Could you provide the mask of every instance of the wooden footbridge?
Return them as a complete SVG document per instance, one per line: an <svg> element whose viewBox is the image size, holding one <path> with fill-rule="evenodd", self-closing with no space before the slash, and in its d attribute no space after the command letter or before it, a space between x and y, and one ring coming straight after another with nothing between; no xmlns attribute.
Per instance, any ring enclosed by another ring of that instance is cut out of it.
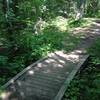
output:
<svg viewBox="0 0 100 100"><path fill-rule="evenodd" d="M78 70L83 66L86 61L88 57L88 56L84 51L89 45L90 47L91 42L93 42L93 38L96 37L100 36L100 31L98 27L96 25L96 29L97 27L99 31L97 33L98 36L94 36L97 34L95 33L94 35L95 29L93 33L93 29L90 33L88 31L87 33L92 36L90 36L87 38L83 39L77 48L78 49L76 49L69 53L65 53L62 51L58 51L54 53L49 54L47 57L42 59L31 65L25 69L12 79L6 84L3 87L5 91L1 94L0 99L1 100L61 100L62 96L63 98L64 93L68 86L68 85L75 75ZM93 28L94 30L94 25Z"/></svg>
<svg viewBox="0 0 100 100"><path fill-rule="evenodd" d="M83 55L81 51L77 50L76 50L72 52L68 54L67 54L62 51L59 51L48 55L48 57L42 59L33 64L28 67L23 71L20 73L6 84L5 84L4 88L6 88L6 89L2 96L2 100L61 100L62 96L63 96L66 89L68 85L78 70L84 63L88 57L88 56L84 54Z"/></svg>

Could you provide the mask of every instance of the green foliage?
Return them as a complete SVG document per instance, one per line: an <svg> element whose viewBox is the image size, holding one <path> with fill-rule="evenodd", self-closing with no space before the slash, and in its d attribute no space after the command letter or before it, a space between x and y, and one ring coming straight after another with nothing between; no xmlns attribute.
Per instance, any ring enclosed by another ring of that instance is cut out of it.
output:
<svg viewBox="0 0 100 100"><path fill-rule="evenodd" d="M75 46L79 41L79 36L75 36L66 31L62 31L55 26L51 25L47 25L43 31L40 31L36 35L36 28L40 29L39 27L36 27L37 23L38 23L38 25L41 25L41 21L39 24L39 19L41 19L43 21L48 23L52 21L53 19L54 18L58 16L63 16L63 18L67 18L71 17L71 20L69 20L68 25L69 28L84 26L85 22L86 24L85 20L81 20L77 21L72 20L73 15L75 14L74 7L76 0L2 0L2 3L0 0L0 69L2 76L5 76L2 78L0 78L0 83L5 83L3 82L7 79L8 81L9 77L11 77L16 74L28 65L39 59L44 56L46 56L49 52L53 52L57 50L64 50L67 52L74 48ZM87 14L89 10L90 12L90 8L88 7L87 7ZM7 73L11 73L9 74L7 76ZM58 20L58 24L60 23Z"/></svg>
<svg viewBox="0 0 100 100"><path fill-rule="evenodd" d="M100 39L97 39L95 43L93 44L89 50L91 55L94 56L99 57L100 59Z"/></svg>
<svg viewBox="0 0 100 100"><path fill-rule="evenodd" d="M100 64L100 39L97 39L95 43L88 49L89 54L92 56L92 62L96 64Z"/></svg>
<svg viewBox="0 0 100 100"><path fill-rule="evenodd" d="M9 73L10 71L10 75L8 76L12 76L14 75L20 71L24 68L31 63L32 63L37 60L44 56L46 56L49 52L53 52L57 50L65 50L67 52L75 47L75 46L79 41L79 37L74 36L71 34L67 32L62 32L57 28L54 26L49 26L45 28L42 32L43 33L37 34L33 34L31 30L30 31L26 29L21 31L22 32L18 34L14 34L15 38L16 37L14 41L15 41L14 47L11 47L10 52L7 54L9 55L1 56L0 63L2 64L2 68L7 71L6 73ZM4 75L5 76L5 72Z"/></svg>
<svg viewBox="0 0 100 100"><path fill-rule="evenodd" d="M26 54L30 56L28 57L33 57L33 59L35 58L36 60L39 56L39 58L43 56L49 52L56 50L60 50L65 49L68 51L69 49L73 48L78 41L78 38L80 37L76 37L72 36L67 32L61 32L56 28L52 26L49 27L46 27L48 28L44 29L42 33L37 35L38 34L34 34L33 36L32 32L23 31L21 35L17 38L16 39L16 44L18 48L20 48L21 51L22 49L22 53L20 54L26 55ZM66 45L69 44L69 46L65 47L65 43ZM27 55L26 58L28 58ZM73 41L70 41L71 40ZM70 43L67 43L68 42Z"/></svg>
<svg viewBox="0 0 100 100"><path fill-rule="evenodd" d="M82 27L86 25L87 24L87 20L82 19L80 20L75 21L74 19L70 19L68 22L68 26L71 28Z"/></svg>
<svg viewBox="0 0 100 100"><path fill-rule="evenodd" d="M0 67L1 67L7 64L7 62L8 58L5 56L0 56Z"/></svg>
<svg viewBox="0 0 100 100"><path fill-rule="evenodd" d="M98 0L87 0L86 2L85 15L89 17L97 17L99 13L100 7L100 1Z"/></svg>
<svg viewBox="0 0 100 100"><path fill-rule="evenodd" d="M90 60L88 64L85 68L85 69L82 70L80 74L79 72L72 81L67 91L66 92L64 97L63 100L90 100L91 97L91 100L99 100L100 96L100 67L99 69L100 63L100 39L97 39L95 43L91 46L92 47L88 49L88 51L91 56Z"/></svg>
<svg viewBox="0 0 100 100"><path fill-rule="evenodd" d="M99 100L100 96L99 93L100 95L100 72L99 74L100 70L98 66L97 68L90 60L90 62L86 67L85 69L80 72L82 73L78 73L72 81L66 92L64 97L63 100L90 100L91 97L91 100Z"/></svg>
<svg viewBox="0 0 100 100"><path fill-rule="evenodd" d="M0 87L6 82L7 78L6 77L2 77L2 79L0 76ZM1 87L0 89L0 94L1 92Z"/></svg>

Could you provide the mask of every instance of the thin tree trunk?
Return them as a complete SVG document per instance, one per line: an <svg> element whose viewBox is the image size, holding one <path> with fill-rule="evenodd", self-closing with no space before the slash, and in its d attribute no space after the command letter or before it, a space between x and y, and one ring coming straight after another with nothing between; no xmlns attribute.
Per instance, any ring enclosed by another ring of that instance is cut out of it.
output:
<svg viewBox="0 0 100 100"><path fill-rule="evenodd" d="M83 17L84 13L85 1L86 0L78 0L76 3L76 13L75 20L79 20Z"/></svg>

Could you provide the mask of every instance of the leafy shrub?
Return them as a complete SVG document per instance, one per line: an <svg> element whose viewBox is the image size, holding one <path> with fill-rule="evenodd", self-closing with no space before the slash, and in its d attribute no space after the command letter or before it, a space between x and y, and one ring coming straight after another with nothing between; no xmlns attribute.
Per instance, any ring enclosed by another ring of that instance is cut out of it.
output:
<svg viewBox="0 0 100 100"><path fill-rule="evenodd" d="M6 56L0 56L0 67L1 67L7 64L8 57Z"/></svg>
<svg viewBox="0 0 100 100"><path fill-rule="evenodd" d="M90 100L91 97L91 100L99 100L100 96L100 67L99 69L100 63L100 39L97 39L95 43L91 46L92 47L88 49L88 51L91 56L90 60L88 64L89 65L86 65L85 69L82 70L81 73L77 73L77 74L73 80L72 81L68 88L68 90L67 90L63 99L64 100Z"/></svg>
<svg viewBox="0 0 100 100"><path fill-rule="evenodd" d="M89 50L91 55L93 56L97 56L96 57L100 58L100 37L99 40L98 38L94 44L93 44Z"/></svg>
<svg viewBox="0 0 100 100"><path fill-rule="evenodd" d="M100 96L99 93L100 95L100 72L99 74L100 70L100 69L93 64L91 64L91 59L90 61L85 69L80 72L82 73L78 73L72 81L67 90L65 94L63 99L61 100L90 100L91 97L91 100L99 100Z"/></svg>
<svg viewBox="0 0 100 100"><path fill-rule="evenodd" d="M77 20L75 21L74 19L70 19L68 22L68 24L70 28L77 27L81 27L86 25L87 23L87 21L83 19Z"/></svg>
<svg viewBox="0 0 100 100"><path fill-rule="evenodd" d="M31 63L32 63L37 60L44 56L45 56L50 52L52 52L56 50L64 50L68 51L75 47L75 46L77 43L79 39L77 38L79 37L72 36L67 32L61 32L56 28L52 26L49 27L43 30L43 33L39 34L33 34L32 31L27 30L23 30L20 34L16 35L14 36L16 36L15 41L16 44L13 50L9 53L8 58L9 59L3 58L1 59L1 63L2 63L6 65L7 63L6 69L11 72L15 74L19 71L21 70Z"/></svg>
<svg viewBox="0 0 100 100"><path fill-rule="evenodd" d="M92 58L92 63L96 64L100 64L100 38L98 39L97 39L95 43L91 46L92 47L88 49L88 51Z"/></svg>

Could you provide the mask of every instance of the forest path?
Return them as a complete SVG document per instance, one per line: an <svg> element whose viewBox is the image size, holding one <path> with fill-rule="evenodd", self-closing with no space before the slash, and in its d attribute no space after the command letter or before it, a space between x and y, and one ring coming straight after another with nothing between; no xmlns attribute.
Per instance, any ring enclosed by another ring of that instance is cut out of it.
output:
<svg viewBox="0 0 100 100"><path fill-rule="evenodd" d="M77 46L76 48L84 49L85 50L91 46L93 44L91 43L95 43L93 42L98 38L100 38L100 20L98 19L94 19L91 21L93 21L91 25L83 28L76 28L70 32L72 32L72 33L77 35L78 34L83 33L83 35L80 40L80 42Z"/></svg>
<svg viewBox="0 0 100 100"><path fill-rule="evenodd" d="M1 100L61 100L61 99L71 80L72 80L76 73L80 68L86 61L89 55L86 53L86 49L94 42L96 38L100 37L100 23L94 21L94 22L91 26L87 28L77 29L73 30L73 34L77 34L80 32L84 32L85 34L81 39L80 43L77 46L74 50L69 53L66 53L62 51L57 51L54 53L49 54L48 57L42 59L31 65L25 69L11 80L4 86L5 90L5 91L1 96Z"/></svg>

